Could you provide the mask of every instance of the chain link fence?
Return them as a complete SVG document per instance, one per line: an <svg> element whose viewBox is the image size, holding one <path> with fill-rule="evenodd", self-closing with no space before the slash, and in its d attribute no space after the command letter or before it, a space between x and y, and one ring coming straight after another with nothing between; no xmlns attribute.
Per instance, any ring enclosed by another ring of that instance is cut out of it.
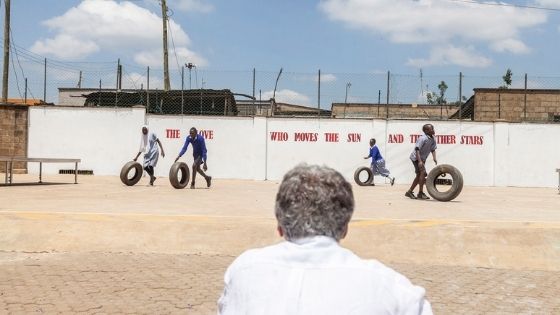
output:
<svg viewBox="0 0 560 315"><path fill-rule="evenodd" d="M164 91L163 70L144 67L118 62L63 62L44 58L22 49L15 48L10 61L9 97L12 102L22 102L71 106L95 106L114 107L143 105L149 113L177 115L205 115L320 116L342 118L378 118L445 119L559 121L560 117L560 77L519 74L512 75L510 84L506 84L502 76L479 76L467 74L427 74L420 71L415 74L397 74L389 72L359 73L333 73L319 70L315 73L305 72L292 72L282 69L265 71L254 69L243 71L221 71L199 68L194 65L175 65L169 74L171 90Z"/></svg>

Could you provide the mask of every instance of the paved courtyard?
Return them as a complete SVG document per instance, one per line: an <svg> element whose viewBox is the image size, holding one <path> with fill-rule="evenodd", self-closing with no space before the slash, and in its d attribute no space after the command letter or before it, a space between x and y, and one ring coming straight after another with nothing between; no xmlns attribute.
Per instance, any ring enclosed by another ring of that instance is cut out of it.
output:
<svg viewBox="0 0 560 315"><path fill-rule="evenodd" d="M116 177L81 177L79 185L58 184L70 178L62 176L49 176L54 185L25 185L0 188L0 314L64 314L68 313L103 314L215 314L224 271L234 258L246 249L278 242L272 208L278 183L268 182L215 180L213 189L175 190L162 178L155 186L124 187ZM560 198L555 189L488 188L466 187L457 200L449 203L413 201L401 196L406 187L382 185L374 187L354 187L357 209L344 245L363 257L378 259L407 276L416 284L425 287L436 314L560 314ZM33 181L34 177L20 174L15 180Z"/></svg>
<svg viewBox="0 0 560 315"><path fill-rule="evenodd" d="M0 253L0 313L16 314L57 313L120 314L216 314L216 302L222 289L222 277L225 269L234 257L217 255L125 253L32 253ZM428 297L436 314L560 314L560 272L532 271L521 271L468 267L434 266L403 264L389 264L406 275L415 283L426 288Z"/></svg>

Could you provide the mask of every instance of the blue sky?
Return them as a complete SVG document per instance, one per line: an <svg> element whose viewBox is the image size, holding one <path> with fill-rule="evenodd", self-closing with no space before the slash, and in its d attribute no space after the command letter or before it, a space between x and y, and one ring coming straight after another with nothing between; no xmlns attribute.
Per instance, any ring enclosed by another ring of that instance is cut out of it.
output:
<svg viewBox="0 0 560 315"><path fill-rule="evenodd" d="M169 63L175 76L173 86L177 85L178 63L192 62L197 65L197 86L204 75L208 87L234 88L244 93L251 93L251 69L256 68L261 76L266 78L266 86L258 87L262 93L269 93L277 72L282 66L286 74L279 86L283 94L303 103L316 103L316 96L309 95L315 85L313 77L308 80L304 77L322 70L326 95L333 95L333 101L341 101L347 84L351 82L350 97L366 96L377 100L378 90L385 89L383 82L387 70L405 77L395 85L407 91L406 84L421 86L416 82L406 83L406 76L419 76L420 68L428 81L432 78L434 82L426 88L432 90L439 79L451 81L460 71L471 77L491 77L495 82L510 67L517 77L527 72L536 77L560 76L560 59L557 52L560 35L560 0L506 0L505 4L534 6L559 10L541 10L507 6L474 4L467 0L167 0L172 15L170 25L176 49L170 55ZM122 61L129 76L139 84L145 80L145 67L150 66L154 71L152 87L158 84L157 69L161 68L161 12L158 0L115 1L111 0L12 0L12 34L15 45L34 54L64 63L96 63ZM372 74L374 79L362 80L358 74ZM415 98L418 91L405 92L407 98ZM237 76L243 77L243 86L237 85ZM297 81L308 87L297 90ZM336 92L327 90L330 83Z"/></svg>

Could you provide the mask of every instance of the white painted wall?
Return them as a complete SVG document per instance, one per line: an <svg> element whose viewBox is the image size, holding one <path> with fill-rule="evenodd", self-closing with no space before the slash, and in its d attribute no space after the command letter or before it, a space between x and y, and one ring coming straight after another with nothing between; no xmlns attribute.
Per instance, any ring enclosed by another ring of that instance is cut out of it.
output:
<svg viewBox="0 0 560 315"><path fill-rule="evenodd" d="M367 155L369 138L375 138L390 171L397 179L397 183L409 184L415 175L409 157L414 145L411 135L421 134L421 127L426 121L389 121L381 120L261 118L168 116L144 115L143 108L121 109L50 107L31 107L30 112L29 157L45 157L82 158L80 169L92 169L96 175L118 175L123 164L135 157L140 139L140 128L146 121L161 140L167 155L160 159L156 171L157 176L167 177L169 168L180 150L191 126L207 132L209 174L216 178L268 180L279 180L288 169L302 162L328 165L340 171L350 180L356 167L370 165L363 157ZM437 154L439 164L451 164L460 169L467 185L488 186L556 187L558 178L555 169L560 167L560 148L557 144L560 136L560 125L463 122L434 122L437 135L449 135L448 140L454 138L454 143L439 143ZM45 173L56 173L61 168L72 168L55 164L45 164ZM460 143L463 136L477 137L483 141L476 144ZM272 140L272 132L287 133L288 141ZM311 135L306 141L295 141L296 132ZM327 142L325 133L338 134L338 142ZM182 161L192 164L192 150L190 146ZM349 141L348 134L360 135L358 143ZM33 173L38 172L38 166L31 162L28 169ZM180 138L174 138L171 130L178 130ZM427 164L429 168L434 166L430 156ZM379 183L384 179L375 179Z"/></svg>
<svg viewBox="0 0 560 315"><path fill-rule="evenodd" d="M95 108L63 107L29 107L29 123L28 156L33 157L64 158L78 158L83 159L78 168L86 170L93 170L95 175L118 175L123 164L132 159L139 148L139 130L144 122L144 108L115 109ZM58 169L73 169L74 165L52 164L48 163L43 165L43 172L48 173L58 173ZM38 173L38 163L28 163L29 173Z"/></svg>
<svg viewBox="0 0 560 315"><path fill-rule="evenodd" d="M496 139L500 139L495 147L495 186L501 186L532 187L558 187L558 174L554 171L560 167L560 125L520 124L496 123L495 127L496 131L495 135Z"/></svg>
<svg viewBox="0 0 560 315"><path fill-rule="evenodd" d="M367 156L369 148L368 143L371 134L379 133L380 139L384 138L385 121L377 120L316 119L269 119L267 137L268 144L267 165L267 179L276 180L281 179L284 173L299 163L327 165L335 168L351 179L355 169L360 166L369 164L362 158ZM302 133L317 134L317 141L302 142L294 140L297 132ZM272 141L272 132L288 132L288 141ZM337 133L339 138L339 142L327 142L325 133ZM361 142L348 142L348 133L361 135Z"/></svg>
<svg viewBox="0 0 560 315"><path fill-rule="evenodd" d="M156 176L167 176L170 168L184 144L185 138L189 133L190 128L194 127L201 131L212 132L212 137L206 136L206 144L208 152L208 174L221 178L234 179L255 179L264 180L264 169L266 151L264 133L266 126L266 118L223 117L219 118L212 117L172 116L150 116L147 121L151 129L157 133L167 155L164 159L160 158L156 171ZM180 160L190 165L193 163L192 148L190 144L187 151ZM167 138L168 130L179 130L180 138Z"/></svg>

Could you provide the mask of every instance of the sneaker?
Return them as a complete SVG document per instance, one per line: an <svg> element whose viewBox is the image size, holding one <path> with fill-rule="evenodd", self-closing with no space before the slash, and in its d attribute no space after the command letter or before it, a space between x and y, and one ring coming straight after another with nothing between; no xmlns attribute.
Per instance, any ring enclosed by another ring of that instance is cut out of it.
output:
<svg viewBox="0 0 560 315"><path fill-rule="evenodd" d="M157 178L155 176L151 176L150 181L150 185L153 186L153 184Z"/></svg>
<svg viewBox="0 0 560 315"><path fill-rule="evenodd" d="M195 185L193 182L190 187L190 189L195 189Z"/></svg>
<svg viewBox="0 0 560 315"><path fill-rule="evenodd" d="M430 199L425 193L421 192L419 192L417 198L420 199L424 200L428 200Z"/></svg>
<svg viewBox="0 0 560 315"><path fill-rule="evenodd" d="M410 198L413 199L417 199L417 198L412 191L407 191L405 194L405 196Z"/></svg>
<svg viewBox="0 0 560 315"><path fill-rule="evenodd" d="M208 189L211 185L211 182L212 178L213 177L209 176L206 178L207 185Z"/></svg>
<svg viewBox="0 0 560 315"><path fill-rule="evenodd" d="M393 186L395 181L395 177L393 177L390 182L391 186Z"/></svg>

